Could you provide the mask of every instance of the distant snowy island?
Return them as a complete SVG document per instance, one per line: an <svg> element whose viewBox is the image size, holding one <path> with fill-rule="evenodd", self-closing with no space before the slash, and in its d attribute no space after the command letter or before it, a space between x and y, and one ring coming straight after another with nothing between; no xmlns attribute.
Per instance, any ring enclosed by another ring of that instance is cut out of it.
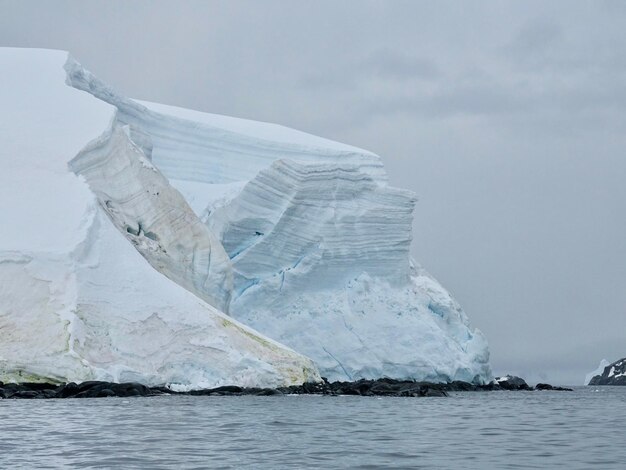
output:
<svg viewBox="0 0 626 470"><path fill-rule="evenodd" d="M626 386L626 358L624 358L611 363L605 360L602 360L597 370L589 374L588 375L585 382L586 385L622 385Z"/></svg>
<svg viewBox="0 0 626 470"><path fill-rule="evenodd" d="M459 304L409 254L415 195L389 185L381 159L375 154L284 127L129 99L116 93L63 51L4 48L0 49L2 121L0 128L0 215L4 223L0 235L0 382L136 381L151 386L164 384L183 390L231 385L245 387L281 387L321 381L389 378L436 382L466 381L481 384L492 380L487 342L479 330L473 329Z"/></svg>

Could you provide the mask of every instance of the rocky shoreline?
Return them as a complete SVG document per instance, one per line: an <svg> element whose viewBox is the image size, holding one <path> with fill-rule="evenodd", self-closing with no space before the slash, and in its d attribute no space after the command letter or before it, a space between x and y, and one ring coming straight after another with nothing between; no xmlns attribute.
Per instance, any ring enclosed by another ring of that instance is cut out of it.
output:
<svg viewBox="0 0 626 470"><path fill-rule="evenodd" d="M116 383L100 381L90 381L77 384L73 382L62 384L40 383L0 383L0 399L24 399L87 398L178 395L199 396L235 396L250 395L259 396L282 395L324 395L333 396L344 395L406 397L447 397L449 392L466 391L470 392L491 391L540 391L544 390L571 391L571 389L544 384L538 384L534 387L529 386L522 378L508 376L487 384L481 385L458 381L447 383L435 383L406 381L383 378L375 380L361 380L353 382L337 382L305 383L299 386L281 387L276 389L262 388L244 388L236 386L227 386L182 392L174 391L165 386L149 387L139 383Z"/></svg>

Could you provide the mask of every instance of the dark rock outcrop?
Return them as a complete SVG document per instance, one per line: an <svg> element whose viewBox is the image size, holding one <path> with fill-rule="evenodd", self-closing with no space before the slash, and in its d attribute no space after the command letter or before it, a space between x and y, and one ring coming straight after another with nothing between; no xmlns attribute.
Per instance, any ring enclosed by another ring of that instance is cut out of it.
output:
<svg viewBox="0 0 626 470"><path fill-rule="evenodd" d="M532 388L527 384L525 380L521 378L516 376L507 375L505 376L496 378L495 381L502 389L507 390L531 390Z"/></svg>
<svg viewBox="0 0 626 470"><path fill-rule="evenodd" d="M78 384L72 382L65 384L28 383L14 384L0 384L0 398L42 399L49 398L89 398L170 395L215 396L240 396L244 395L265 396L297 394L334 396L339 395L402 397L446 397L451 392L469 392L509 390L516 391L535 391L520 377L506 376L488 384L476 384L458 381L447 383L432 383L384 378L375 380L360 380L353 382L329 382L325 379L318 383L306 383L297 386L281 387L277 389L259 388L244 388L237 386L223 386L210 389L195 390L184 392L176 392L164 386L148 387L139 383L115 383L99 381L90 381ZM570 389L543 384L538 384L535 390L550 390L561 391Z"/></svg>
<svg viewBox="0 0 626 470"><path fill-rule="evenodd" d="M595 376L590 380L589 385L622 385L626 386L626 358L623 358L605 367L603 373Z"/></svg>
<svg viewBox="0 0 626 470"><path fill-rule="evenodd" d="M501 389L503 390L516 391L531 391L535 390L540 391L574 391L570 388L555 386L544 383L538 383L535 387L529 386L525 380L519 377L510 375L507 375L502 377L497 377L493 383Z"/></svg>
<svg viewBox="0 0 626 470"><path fill-rule="evenodd" d="M538 383L535 387L535 390L542 390L563 391L574 391L570 388L556 386L553 386L549 384L542 383Z"/></svg>
<svg viewBox="0 0 626 470"><path fill-rule="evenodd" d="M32 399L53 398L94 398L114 396L118 397L141 396L155 395L157 392L142 384L136 383L114 383L99 381L90 381L77 384L72 382L65 384L35 383L3 384L0 388L0 398L28 398Z"/></svg>
<svg viewBox="0 0 626 470"><path fill-rule="evenodd" d="M376 380L361 380L354 382L331 382L324 381L320 383L281 388L280 391L287 394L304 394L337 395L380 396L409 397L440 397L447 396L445 388L448 384L435 384L419 382L395 380L384 378Z"/></svg>

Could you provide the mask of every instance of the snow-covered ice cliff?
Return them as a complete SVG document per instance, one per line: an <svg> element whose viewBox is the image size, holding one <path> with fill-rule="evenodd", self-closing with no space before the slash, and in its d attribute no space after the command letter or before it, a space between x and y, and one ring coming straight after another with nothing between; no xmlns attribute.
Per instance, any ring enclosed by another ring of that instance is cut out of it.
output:
<svg viewBox="0 0 626 470"><path fill-rule="evenodd" d="M381 159L370 152L279 126L128 99L120 96L62 52L7 49L0 56L0 67L11 72L10 82L0 95L9 105L3 117L1 161L5 169L0 212L11 228L0 235L0 277L18 281L0 286L0 369L63 376L61 371L154 382L169 381L195 386L224 382L266 384L317 378L317 373L310 361L262 335L269 337L313 359L323 376L333 379L389 377L437 381L460 380L481 382L491 378L487 343L446 290L409 257L414 194L389 186ZM25 341L31 320L40 325L40 334L51 342L35 358L32 345ZM30 285L28 296L18 285Z"/></svg>

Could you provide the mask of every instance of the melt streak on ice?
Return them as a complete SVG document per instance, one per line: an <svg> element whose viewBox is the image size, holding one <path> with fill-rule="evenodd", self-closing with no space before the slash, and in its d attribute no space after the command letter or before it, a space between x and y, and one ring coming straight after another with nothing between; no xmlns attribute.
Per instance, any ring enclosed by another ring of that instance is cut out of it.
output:
<svg viewBox="0 0 626 470"><path fill-rule="evenodd" d="M0 213L7 227L0 236L0 378L26 374L72 380L94 378L180 384L188 388L226 383L267 386L320 379L310 357L324 377L334 380L387 377L437 381L485 381L491 378L487 343L479 331L471 328L464 312L443 287L410 258L411 227L415 198L411 192L389 186L381 159L370 152L276 125L209 114L121 97L64 53L55 51L3 49L0 64L9 80L0 92L3 110L1 164Z"/></svg>

